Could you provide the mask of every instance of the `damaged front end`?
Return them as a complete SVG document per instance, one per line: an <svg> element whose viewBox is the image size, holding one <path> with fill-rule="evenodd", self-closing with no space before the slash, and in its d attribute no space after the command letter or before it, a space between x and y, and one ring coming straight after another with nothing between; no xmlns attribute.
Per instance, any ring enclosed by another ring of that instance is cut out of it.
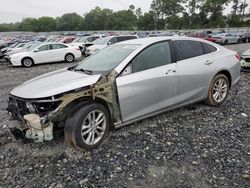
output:
<svg viewBox="0 0 250 188"><path fill-rule="evenodd" d="M13 120L16 120L22 123L20 129L12 128L10 130L11 135L18 139L22 137L26 139L31 139L37 142L51 141L53 138L53 123L47 120L47 116L52 112L57 109L61 102L60 99L55 99L54 97L43 99L36 100L24 99L16 97L10 94L8 104L8 110Z"/></svg>
<svg viewBox="0 0 250 188"><path fill-rule="evenodd" d="M23 99L10 95L8 111L9 111L14 119L20 121L22 125L22 131L27 139L31 139L37 142L51 141L54 138L53 133L55 129L65 126L64 125L65 120L71 109L75 101L79 101L90 100L92 101L99 100L103 101L108 107L111 114L114 125L118 125L122 123L119 105L117 97L117 91L115 79L118 74L114 71L108 75L101 77L96 83L89 86L71 91L48 98L44 99L30 100Z"/></svg>

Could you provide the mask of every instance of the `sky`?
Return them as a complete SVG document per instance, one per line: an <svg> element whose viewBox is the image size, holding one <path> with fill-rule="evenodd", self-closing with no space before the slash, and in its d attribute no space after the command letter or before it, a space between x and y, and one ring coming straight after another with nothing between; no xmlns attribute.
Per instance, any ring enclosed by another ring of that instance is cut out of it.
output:
<svg viewBox="0 0 250 188"><path fill-rule="evenodd" d="M34 17L36 18L44 16L49 16L54 17L61 16L66 13L70 13L75 12L81 15L89 11L97 6L103 8L107 8L112 9L116 11L121 10L128 9L131 4L135 5L136 8L142 8L142 11L145 12L149 11L152 0L2 0L0 7L0 23L11 23L20 21L24 18L29 17ZM230 4L226 9L224 13L229 13L231 6ZM248 4L250 4L250 0L246 0Z"/></svg>
<svg viewBox="0 0 250 188"><path fill-rule="evenodd" d="M81 15L89 11L97 6L104 8L109 8L115 10L115 11L120 10L128 9L132 3L136 8L141 7L143 12L149 11L152 0L2 0L0 7L0 23L10 23L20 21L26 17L34 17L36 18L44 16L49 16L54 17L61 16L66 13L70 13L75 12Z"/></svg>

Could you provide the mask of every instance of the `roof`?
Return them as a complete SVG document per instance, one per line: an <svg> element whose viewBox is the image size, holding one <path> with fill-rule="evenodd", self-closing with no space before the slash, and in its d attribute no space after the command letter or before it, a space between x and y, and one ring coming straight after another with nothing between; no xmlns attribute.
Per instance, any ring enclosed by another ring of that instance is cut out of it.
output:
<svg viewBox="0 0 250 188"><path fill-rule="evenodd" d="M148 45L154 43L163 41L168 40L190 40L204 42L210 43L211 42L202 39L190 37L186 37L178 36L179 37L173 36L165 36L163 37L153 37L137 39L129 40L118 43L116 44L131 44Z"/></svg>

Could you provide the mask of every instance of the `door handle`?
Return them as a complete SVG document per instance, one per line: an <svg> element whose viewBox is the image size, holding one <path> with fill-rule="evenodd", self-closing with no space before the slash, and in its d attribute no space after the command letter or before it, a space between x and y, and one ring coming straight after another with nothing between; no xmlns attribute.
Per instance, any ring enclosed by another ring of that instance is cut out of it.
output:
<svg viewBox="0 0 250 188"><path fill-rule="evenodd" d="M169 69L166 73L167 74L172 73L176 73L176 70Z"/></svg>
<svg viewBox="0 0 250 188"><path fill-rule="evenodd" d="M209 65L213 64L213 61L208 60L203 64L208 65Z"/></svg>

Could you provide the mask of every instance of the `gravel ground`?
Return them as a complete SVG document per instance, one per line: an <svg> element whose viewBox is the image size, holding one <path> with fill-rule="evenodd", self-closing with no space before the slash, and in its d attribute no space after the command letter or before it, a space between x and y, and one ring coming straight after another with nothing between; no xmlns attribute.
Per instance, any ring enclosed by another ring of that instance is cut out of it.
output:
<svg viewBox="0 0 250 188"><path fill-rule="evenodd" d="M103 187L206 187L250 187L250 126L249 122L250 112L250 73L242 73L239 89L233 89L226 103L217 108L212 108L200 103L163 114L111 132L102 146L91 152L80 152L67 146L61 137L50 142L38 144L34 143L24 144L18 141L13 141L4 128L6 124L12 126L17 122L10 122L6 111L8 94L11 89L22 82L39 75L69 65L64 63L37 66L30 69L14 68L2 63L0 68L0 187ZM250 48L250 44L242 44L226 46L241 53Z"/></svg>

